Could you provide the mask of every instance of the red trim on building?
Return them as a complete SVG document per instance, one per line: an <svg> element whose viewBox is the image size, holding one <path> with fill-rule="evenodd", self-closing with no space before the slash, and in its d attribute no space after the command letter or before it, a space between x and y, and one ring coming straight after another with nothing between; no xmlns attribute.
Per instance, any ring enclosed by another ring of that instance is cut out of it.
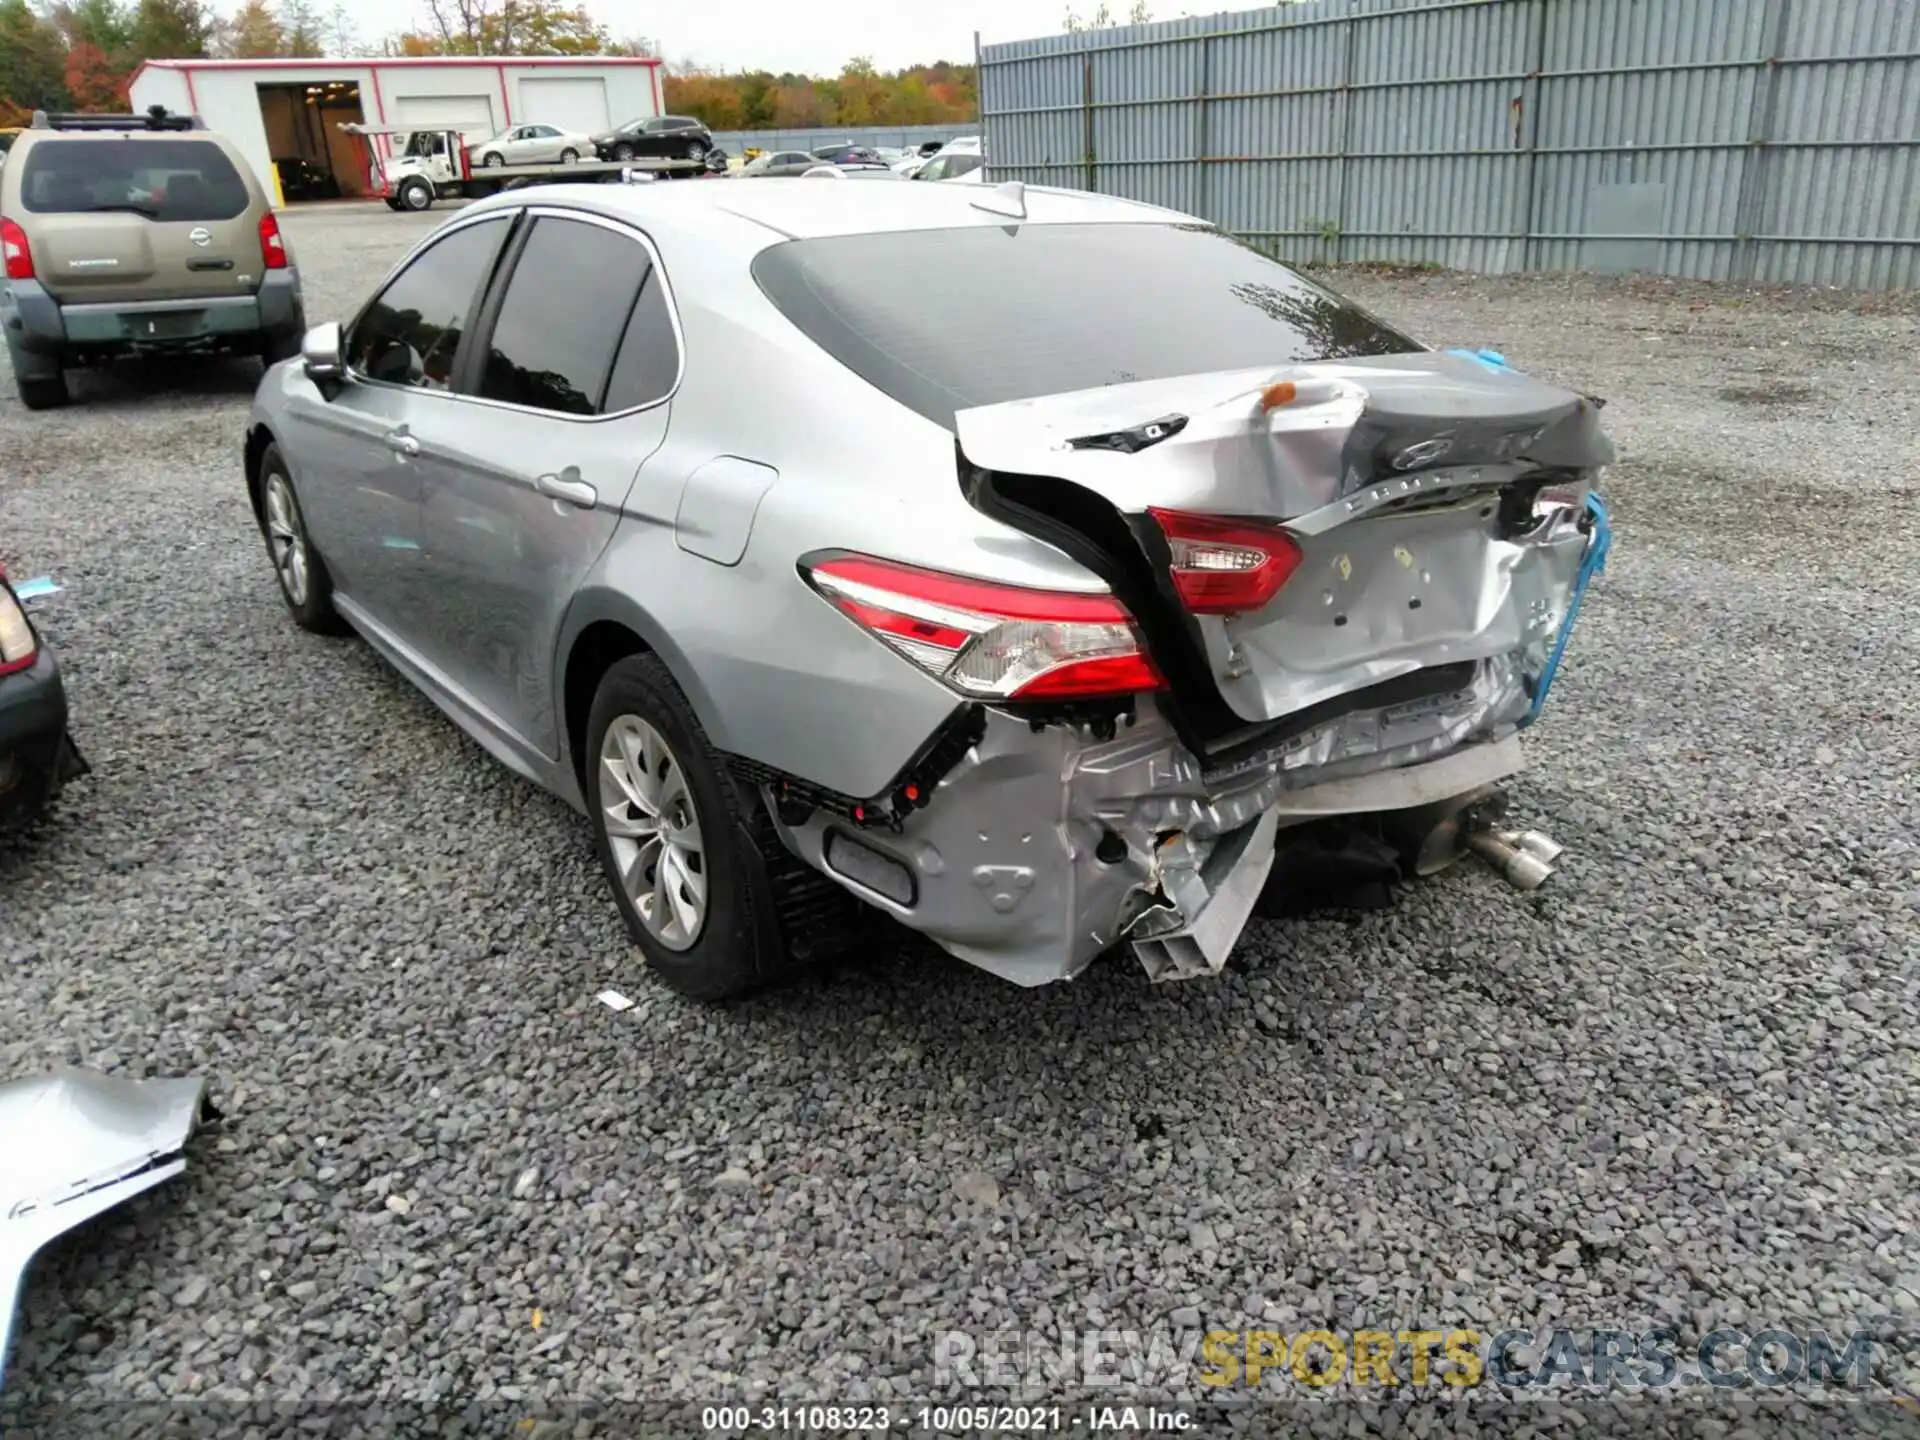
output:
<svg viewBox="0 0 1920 1440"><path fill-rule="evenodd" d="M663 62L655 57L576 56L546 57L371 57L329 60L321 58L213 59L172 59L143 61L133 78L149 67L185 70L307 69L312 70L447 68L479 66L503 69L509 66L533 69L579 67L648 66L657 69Z"/></svg>
<svg viewBox="0 0 1920 1440"><path fill-rule="evenodd" d="M505 110L505 127L511 127L514 123L512 106L506 74L506 65L502 63L494 65L496 72Z"/></svg>
<svg viewBox="0 0 1920 1440"><path fill-rule="evenodd" d="M650 75L654 101L657 115L665 114L661 76L659 65L655 62Z"/></svg>
<svg viewBox="0 0 1920 1440"><path fill-rule="evenodd" d="M369 72L372 83L373 94L379 124L386 125L383 99L380 86L378 68L372 68Z"/></svg>
<svg viewBox="0 0 1920 1440"><path fill-rule="evenodd" d="M188 108L190 114L199 114L199 109L192 71L188 70L184 72L189 102Z"/></svg>

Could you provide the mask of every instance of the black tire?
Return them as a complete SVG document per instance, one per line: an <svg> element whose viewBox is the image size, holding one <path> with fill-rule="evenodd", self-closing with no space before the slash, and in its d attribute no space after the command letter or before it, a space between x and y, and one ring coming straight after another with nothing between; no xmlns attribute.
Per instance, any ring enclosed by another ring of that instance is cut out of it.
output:
<svg viewBox="0 0 1920 1440"><path fill-rule="evenodd" d="M269 443L262 455L259 470L259 523L281 596L297 625L314 634L339 635L350 633L350 627L332 606L333 587L327 567L306 533L304 517L290 473L276 445ZM275 485L283 485L295 544L299 545L304 561L304 585L297 594L283 560L284 537L279 536L274 509Z"/></svg>
<svg viewBox="0 0 1920 1440"><path fill-rule="evenodd" d="M260 349L260 356L264 366L270 368L278 363L297 357L301 354L301 336L294 334L270 335L264 337Z"/></svg>
<svg viewBox="0 0 1920 1440"><path fill-rule="evenodd" d="M70 397L64 374L57 370L53 375L34 378L16 378L16 387L20 401L28 410L41 411L63 407L69 403Z"/></svg>
<svg viewBox="0 0 1920 1440"><path fill-rule="evenodd" d="M620 143L613 146L612 158L617 161L624 161L632 159L635 153L633 148L630 144Z"/></svg>
<svg viewBox="0 0 1920 1440"><path fill-rule="evenodd" d="M482 156L482 167L492 168L499 167L505 163L502 155L497 152L490 152Z"/></svg>
<svg viewBox="0 0 1920 1440"><path fill-rule="evenodd" d="M434 199L433 188L423 180L415 177L402 182L396 197L400 208L414 212L423 212L431 208Z"/></svg>
<svg viewBox="0 0 1920 1440"><path fill-rule="evenodd" d="M388 196L384 202L387 208L393 211L398 212L403 208L397 199Z"/></svg>
<svg viewBox="0 0 1920 1440"><path fill-rule="evenodd" d="M709 149L706 144L696 140L687 145L686 158L691 161L704 163Z"/></svg>
<svg viewBox="0 0 1920 1440"><path fill-rule="evenodd" d="M580 157L578 151L573 147L566 147L560 153L559 159L562 164L570 164L577 163Z"/></svg>
<svg viewBox="0 0 1920 1440"><path fill-rule="evenodd" d="M589 715L583 766L585 797L603 870L629 931L651 968L677 993L703 1001L725 1000L771 984L793 968L778 919L777 896L755 839L753 818L758 801L730 775L663 661L645 653L618 660L602 677ZM648 928L622 881L607 827L607 807L600 799L601 752L611 726L622 717L638 718L660 735L684 777L695 806L702 839L701 863L707 889L705 914L691 944L679 950L661 942Z"/></svg>

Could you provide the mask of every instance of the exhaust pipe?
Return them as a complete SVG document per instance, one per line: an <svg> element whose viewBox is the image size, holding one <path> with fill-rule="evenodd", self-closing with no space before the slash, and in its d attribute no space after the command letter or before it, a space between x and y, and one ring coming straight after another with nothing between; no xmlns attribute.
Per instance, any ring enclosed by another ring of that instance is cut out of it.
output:
<svg viewBox="0 0 1920 1440"><path fill-rule="evenodd" d="M1490 829L1475 829L1464 836L1467 846L1484 859L1511 884L1522 891L1531 891L1540 887L1553 873L1552 861L1563 852L1563 848L1538 831L1514 832Z"/></svg>

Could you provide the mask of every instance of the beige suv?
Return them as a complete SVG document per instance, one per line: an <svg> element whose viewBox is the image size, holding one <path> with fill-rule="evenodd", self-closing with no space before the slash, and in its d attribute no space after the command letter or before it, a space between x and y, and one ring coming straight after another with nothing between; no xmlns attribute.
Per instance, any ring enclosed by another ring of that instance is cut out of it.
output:
<svg viewBox="0 0 1920 1440"><path fill-rule="evenodd" d="M157 106L146 115L34 115L32 124L18 134L0 171L0 321L20 398L31 410L59 406L68 400L65 369L130 353L188 351L257 354L269 365L296 355L305 325L298 273L267 196L237 149L195 117L174 115Z"/></svg>

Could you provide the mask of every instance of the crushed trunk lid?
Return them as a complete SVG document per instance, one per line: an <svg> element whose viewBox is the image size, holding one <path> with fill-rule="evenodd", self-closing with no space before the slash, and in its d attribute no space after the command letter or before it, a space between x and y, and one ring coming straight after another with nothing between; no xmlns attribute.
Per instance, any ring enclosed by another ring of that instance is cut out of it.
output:
<svg viewBox="0 0 1920 1440"><path fill-rule="evenodd" d="M1561 636L1591 542L1590 485L1614 452L1597 422L1600 402L1517 373L1483 356L1425 352L1126 384L964 410L955 417L964 488L977 506L1062 547L1102 575L1134 612L1168 679L1189 740L1212 760L1249 747L1291 746L1295 764L1327 764L1420 740L1402 759L1428 758L1471 736L1523 721ZM1254 522L1284 536L1292 567L1276 594L1242 613L1194 613L1173 582L1166 522L1156 511Z"/></svg>

